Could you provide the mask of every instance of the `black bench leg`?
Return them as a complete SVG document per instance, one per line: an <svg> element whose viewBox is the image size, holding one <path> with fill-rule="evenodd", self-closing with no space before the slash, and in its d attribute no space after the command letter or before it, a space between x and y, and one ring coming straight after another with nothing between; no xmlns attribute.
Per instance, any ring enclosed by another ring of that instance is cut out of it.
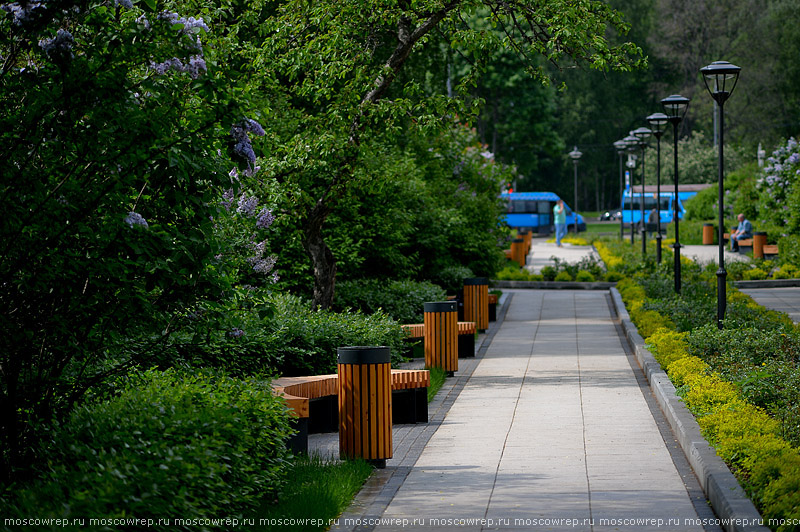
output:
<svg viewBox="0 0 800 532"><path fill-rule="evenodd" d="M475 357L475 335L471 333L469 334L458 334L458 357L460 358Z"/></svg>

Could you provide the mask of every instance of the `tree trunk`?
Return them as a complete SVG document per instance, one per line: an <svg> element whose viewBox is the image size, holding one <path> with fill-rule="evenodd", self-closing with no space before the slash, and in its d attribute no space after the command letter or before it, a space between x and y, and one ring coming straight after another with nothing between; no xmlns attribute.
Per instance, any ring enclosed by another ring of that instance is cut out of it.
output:
<svg viewBox="0 0 800 532"><path fill-rule="evenodd" d="M312 210L305 226L305 232L303 245L312 262L314 279L313 296L313 308L329 309L333 303L336 272L336 260L332 252L325 242L322 231L326 219L331 209L322 203L318 203Z"/></svg>

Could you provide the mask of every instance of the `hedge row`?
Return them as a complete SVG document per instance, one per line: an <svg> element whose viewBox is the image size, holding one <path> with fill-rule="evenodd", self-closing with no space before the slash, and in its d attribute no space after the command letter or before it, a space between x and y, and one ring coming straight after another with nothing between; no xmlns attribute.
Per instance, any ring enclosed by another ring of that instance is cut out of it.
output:
<svg viewBox="0 0 800 532"><path fill-rule="evenodd" d="M93 519L138 518L142 519L175 518L236 517L251 514L264 500L275 496L283 483L283 471L289 456L285 443L291 433L287 410L283 402L274 396L268 381L257 379L234 379L218 372L204 371L194 374L171 369L163 372L155 370L129 375L118 396L78 407L66 421L49 429L43 470L38 482L4 495L3 514L5 518L44 518ZM174 523L161 530L199 530L196 526L178 527Z"/></svg>
<svg viewBox="0 0 800 532"><path fill-rule="evenodd" d="M783 438L780 423L759 407L747 401L736 384L729 382L700 358L689 354L688 333L681 333L662 328L648 337L648 345L655 357L666 370L688 408L696 417L704 436L716 450L718 455L729 465L765 518L796 523L800 518L800 453ZM777 530L794 530L793 524L780 525Z"/></svg>
<svg viewBox="0 0 800 532"><path fill-rule="evenodd" d="M715 268L688 264L684 271L681 297L674 294L673 280L656 266L650 268L632 267L620 261L619 268L629 268L636 273L618 283L617 287L633 321L660 363L666 370L684 401L697 418L704 435L731 468L766 519L800 519L800 455L796 448L800 441L800 370L800 334L785 314L765 309L757 304L748 296L731 287L728 292L728 311L724 330L719 330L714 319L716 311ZM604 259L619 260L607 245L596 245ZM777 530L791 530L790 525Z"/></svg>

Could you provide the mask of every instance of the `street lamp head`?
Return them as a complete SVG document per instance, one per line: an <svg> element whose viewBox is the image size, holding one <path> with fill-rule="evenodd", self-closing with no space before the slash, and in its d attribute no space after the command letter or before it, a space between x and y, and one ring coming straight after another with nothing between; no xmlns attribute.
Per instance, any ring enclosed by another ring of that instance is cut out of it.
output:
<svg viewBox="0 0 800 532"><path fill-rule="evenodd" d="M685 115L689 105L690 99L679 95L675 94L661 100L661 103L668 120L675 125L681 122Z"/></svg>
<svg viewBox="0 0 800 532"><path fill-rule="evenodd" d="M633 134L637 139L640 147L643 149L647 147L647 143L649 139L653 132L648 128L644 127L640 127L633 131Z"/></svg>
<svg viewBox="0 0 800 532"><path fill-rule="evenodd" d="M634 151L638 148L639 142L638 138L632 134L633 132L627 136L621 141L624 142L626 146L629 151Z"/></svg>
<svg viewBox="0 0 800 532"><path fill-rule="evenodd" d="M578 149L576 145L573 150L569 154L570 158L574 159L572 160L576 162L577 162L577 160L581 158L582 154Z"/></svg>
<svg viewBox="0 0 800 532"><path fill-rule="evenodd" d="M716 61L711 64L700 69L707 89L712 97L721 105L727 100L732 93L737 83L741 68L726 61Z"/></svg>
<svg viewBox="0 0 800 532"><path fill-rule="evenodd" d="M625 152L627 148L627 143L623 140L618 140L613 143L614 146L618 153L621 154Z"/></svg>
<svg viewBox="0 0 800 532"><path fill-rule="evenodd" d="M662 135L668 123L669 123L669 119L666 114L662 113L653 113L646 118L650 125L652 130L652 134L659 140Z"/></svg>

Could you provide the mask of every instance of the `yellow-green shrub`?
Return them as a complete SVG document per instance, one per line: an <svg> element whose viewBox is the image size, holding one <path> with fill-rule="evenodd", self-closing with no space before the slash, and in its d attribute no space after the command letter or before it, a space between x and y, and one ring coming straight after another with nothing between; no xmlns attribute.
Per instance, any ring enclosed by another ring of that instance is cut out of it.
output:
<svg viewBox="0 0 800 532"><path fill-rule="evenodd" d="M688 346L686 339L688 333L675 331L668 328L660 328L648 337L648 346L657 361L665 368L675 361L688 356Z"/></svg>
<svg viewBox="0 0 800 532"><path fill-rule="evenodd" d="M634 304L630 312L631 319L635 324L640 335L646 339L648 338L659 329L664 328L675 330L675 324L667 317L654 310L647 310L643 309L640 302L638 305Z"/></svg>
<svg viewBox="0 0 800 532"><path fill-rule="evenodd" d="M733 383L723 380L716 372L709 375L690 375L685 377L686 389L684 393L684 399L691 410L698 415L705 415L713 412L722 405L739 407L744 405L744 401L741 397L738 389Z"/></svg>
<svg viewBox="0 0 800 532"><path fill-rule="evenodd" d="M617 288L623 301L628 308L630 312L637 303L639 307L643 303L646 298L645 290L631 278L626 278L621 280L617 284Z"/></svg>
<svg viewBox="0 0 800 532"><path fill-rule="evenodd" d="M561 271L555 276L554 281L559 282L568 282L573 280L571 275L566 271Z"/></svg>
<svg viewBox="0 0 800 532"><path fill-rule="evenodd" d="M788 263L783 265L775 271L772 275L773 279L794 279L800 277L800 269L792 264Z"/></svg>
<svg viewBox="0 0 800 532"><path fill-rule="evenodd" d="M594 282L595 279L592 273L586 270L579 270L576 275L575 280L579 282Z"/></svg>
<svg viewBox="0 0 800 532"><path fill-rule="evenodd" d="M793 523L797 523L800 518L800 469L784 467L781 476L769 484L763 491L762 497L763 515L766 519L783 521L787 523L775 529L779 532L797 530Z"/></svg>
<svg viewBox="0 0 800 532"><path fill-rule="evenodd" d="M742 274L743 280L763 280L768 277L768 273L763 270L759 268L754 268L749 270L745 270Z"/></svg>
<svg viewBox="0 0 800 532"><path fill-rule="evenodd" d="M705 375L709 369L709 365L699 358L692 356L686 356L671 363L667 368L667 373L670 378L676 387L683 386L687 381L700 375Z"/></svg>
<svg viewBox="0 0 800 532"><path fill-rule="evenodd" d="M623 265L623 259L620 257L613 254L603 242L597 241L594 245L602 261L605 263L607 270L615 270Z"/></svg>

